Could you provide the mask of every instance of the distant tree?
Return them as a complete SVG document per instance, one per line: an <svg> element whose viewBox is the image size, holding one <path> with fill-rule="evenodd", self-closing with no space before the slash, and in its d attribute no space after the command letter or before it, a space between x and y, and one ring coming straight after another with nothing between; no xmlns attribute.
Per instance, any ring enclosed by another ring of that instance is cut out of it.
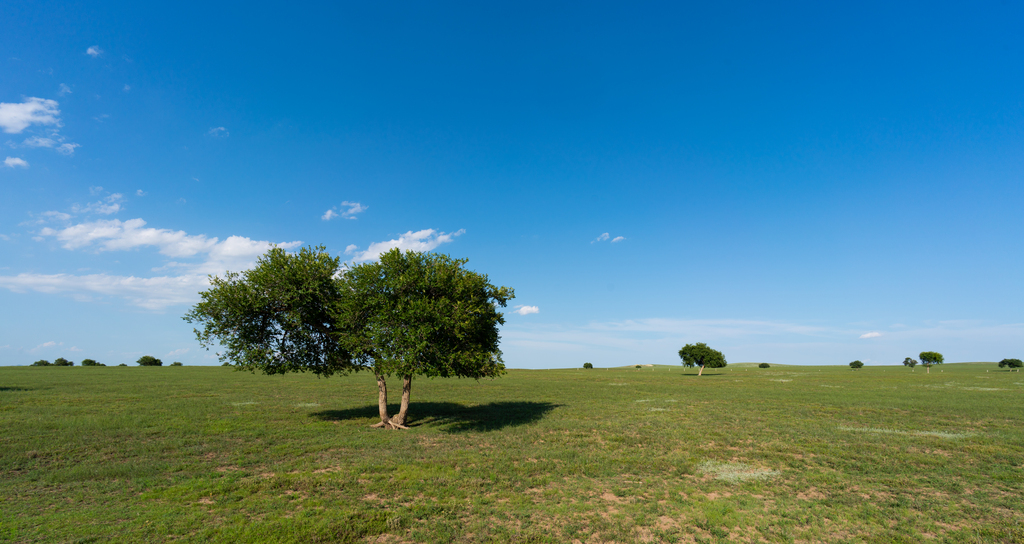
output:
<svg viewBox="0 0 1024 544"><path fill-rule="evenodd" d="M1024 363L1019 359L1004 359L998 363L999 368L1003 368L1008 367L1012 370L1013 369L1018 369L1024 367Z"/></svg>
<svg viewBox="0 0 1024 544"><path fill-rule="evenodd" d="M117 366L122 367L127 367L128 365L124 363L120 363L122 364L118 364Z"/></svg>
<svg viewBox="0 0 1024 544"><path fill-rule="evenodd" d="M635 369L637 370L641 369L641 365L637 364L636 366L635 364Z"/></svg>
<svg viewBox="0 0 1024 544"><path fill-rule="evenodd" d="M863 367L864 363L858 360L856 360L848 364L853 369L859 369Z"/></svg>
<svg viewBox="0 0 1024 544"><path fill-rule="evenodd" d="M183 366L183 363L179 362L172 362L170 366L175 367L179 367Z"/></svg>
<svg viewBox="0 0 1024 544"><path fill-rule="evenodd" d="M161 366L164 364L161 360L149 355L144 355L137 360L136 363L141 366Z"/></svg>
<svg viewBox="0 0 1024 544"><path fill-rule="evenodd" d="M681 348L678 353L685 367L691 367L696 366L701 367L697 376L701 376L705 367L714 368L721 368L727 365L726 359L722 353L709 347L703 343L688 344Z"/></svg>
<svg viewBox="0 0 1024 544"><path fill-rule="evenodd" d="M81 366L107 366L95 360L88 358L84 359L80 362Z"/></svg>
<svg viewBox="0 0 1024 544"><path fill-rule="evenodd" d="M229 362L225 362L220 366L226 367L230 367L235 366L231 363Z"/></svg>
<svg viewBox="0 0 1024 544"><path fill-rule="evenodd" d="M944 361L943 355L937 352L927 351L929 352L921 352L919 355L920 360L922 365L926 367L928 373L930 373L930 366L937 364L942 364Z"/></svg>
<svg viewBox="0 0 1024 544"><path fill-rule="evenodd" d="M766 363L760 363L758 366L758 368L770 368L770 364Z"/></svg>
<svg viewBox="0 0 1024 544"><path fill-rule="evenodd" d="M60 357L54 360L53 366L74 366L74 363L62 357Z"/></svg>
<svg viewBox="0 0 1024 544"><path fill-rule="evenodd" d="M593 367L592 363L588 362L585 362L583 366L584 369L593 369Z"/></svg>
<svg viewBox="0 0 1024 544"><path fill-rule="evenodd" d="M32 366L54 366L47 360L39 360L29 365Z"/></svg>
<svg viewBox="0 0 1024 544"><path fill-rule="evenodd" d="M918 363L918 361L912 358L908 357L903 361L903 365L904 365L911 368L915 367Z"/></svg>

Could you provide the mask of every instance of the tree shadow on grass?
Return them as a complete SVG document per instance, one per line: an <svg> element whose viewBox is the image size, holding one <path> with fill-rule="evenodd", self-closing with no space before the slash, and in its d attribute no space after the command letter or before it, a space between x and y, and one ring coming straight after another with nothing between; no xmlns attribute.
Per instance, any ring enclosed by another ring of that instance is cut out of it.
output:
<svg viewBox="0 0 1024 544"><path fill-rule="evenodd" d="M547 413L561 405L544 402L515 401L511 402L496 402L480 405L469 406L450 402L411 402L409 408L409 421L405 422L408 427L437 426L443 431L452 433L493 431L528 424L542 419ZM310 413L310 416L326 421L336 421L367 418L379 421L378 405L368 405L363 407L340 410L327 410ZM399 411L399 405L389 405L389 412L392 416Z"/></svg>
<svg viewBox="0 0 1024 544"><path fill-rule="evenodd" d="M0 386L0 392L5 391L29 391L32 389L22 387L2 386Z"/></svg>
<svg viewBox="0 0 1024 544"><path fill-rule="evenodd" d="M680 374L685 378L696 378L711 377L722 376L727 375L723 372L706 372L700 376L695 372L691 374L685 373Z"/></svg>

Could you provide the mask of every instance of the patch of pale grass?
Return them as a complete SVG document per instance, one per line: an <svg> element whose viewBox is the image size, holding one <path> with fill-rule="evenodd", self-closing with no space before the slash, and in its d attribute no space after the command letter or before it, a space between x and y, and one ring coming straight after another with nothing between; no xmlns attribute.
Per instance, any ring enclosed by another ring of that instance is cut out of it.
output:
<svg viewBox="0 0 1024 544"><path fill-rule="evenodd" d="M318 403L299 403L294 406L301 408L307 408L318 407L321 405Z"/></svg>
<svg viewBox="0 0 1024 544"><path fill-rule="evenodd" d="M640 403L651 402L655 399L640 399L642 400L637 400L633 402Z"/></svg>
<svg viewBox="0 0 1024 544"><path fill-rule="evenodd" d="M627 383L610 383L607 385L614 386L623 386L630 385Z"/></svg>
<svg viewBox="0 0 1024 544"><path fill-rule="evenodd" d="M781 472L776 470L762 469L741 463L726 463L711 461L703 462L698 469L705 474L713 474L715 479L734 483L748 481L767 480L779 476Z"/></svg>
<svg viewBox="0 0 1024 544"><path fill-rule="evenodd" d="M651 408L647 411L656 411L658 412L662 411L666 411L670 410L666 408L661 408L653 407L655 408Z"/></svg>
<svg viewBox="0 0 1024 544"><path fill-rule="evenodd" d="M1007 389L996 388L974 387L963 387L962 390L983 391L1006 391Z"/></svg>
<svg viewBox="0 0 1024 544"><path fill-rule="evenodd" d="M768 381L781 382L790 382L793 380L789 379L771 379Z"/></svg>
<svg viewBox="0 0 1024 544"><path fill-rule="evenodd" d="M833 388L842 388L842 386L830 385L820 385L820 387Z"/></svg>
<svg viewBox="0 0 1024 544"><path fill-rule="evenodd" d="M254 401L248 401L246 402L235 402L229 403L233 406L241 406L254 405L258 403Z"/></svg>
<svg viewBox="0 0 1024 544"><path fill-rule="evenodd" d="M847 431L873 433L876 434L892 434L901 435L924 436L935 437L949 439L958 439L972 436L977 433L968 432L964 433L955 433L939 431L904 431L892 429L870 428L864 428L840 426L839 429Z"/></svg>

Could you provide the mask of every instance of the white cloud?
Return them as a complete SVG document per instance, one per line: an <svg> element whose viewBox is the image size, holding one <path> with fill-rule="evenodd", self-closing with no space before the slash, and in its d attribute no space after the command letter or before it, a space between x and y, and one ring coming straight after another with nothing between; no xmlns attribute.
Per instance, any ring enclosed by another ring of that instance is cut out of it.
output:
<svg viewBox="0 0 1024 544"><path fill-rule="evenodd" d="M147 193L140 189L139 188L136 192L136 195L140 197L145 196L146 196Z"/></svg>
<svg viewBox="0 0 1024 544"><path fill-rule="evenodd" d="M21 103L0 103L0 127L7 133L19 133L33 124L61 126L61 122L59 118L58 102L52 100L32 97Z"/></svg>
<svg viewBox="0 0 1024 544"><path fill-rule="evenodd" d="M20 158L14 157L7 157L4 161L4 165L7 167L13 168L17 167L28 168L30 163Z"/></svg>
<svg viewBox="0 0 1024 544"><path fill-rule="evenodd" d="M105 189L101 186L93 186L89 188L89 191L91 195L95 195L99 194L104 191L102 190Z"/></svg>
<svg viewBox="0 0 1024 544"><path fill-rule="evenodd" d="M29 291L51 294L93 294L115 296L127 299L131 304L150 310L161 310L169 306L191 304L199 300L198 293L209 285L207 276L203 274L194 274L172 277L143 278L96 274L79 276L64 274L47 275L41 274L20 274L16 276L0 276L0 286L19 293Z"/></svg>
<svg viewBox="0 0 1024 544"><path fill-rule="evenodd" d="M58 343L54 341L47 341L29 350L29 351L34 353L41 349L52 347L58 345Z"/></svg>
<svg viewBox="0 0 1024 544"><path fill-rule="evenodd" d="M106 215L116 213L122 209L121 203L124 199L123 195L119 193L113 193L102 200L82 206L78 204L72 206L73 213L96 213Z"/></svg>
<svg viewBox="0 0 1024 544"><path fill-rule="evenodd" d="M40 214L44 218L43 222L47 219L53 219L63 221L69 220L72 216L66 213L61 212L57 211L47 211Z"/></svg>
<svg viewBox="0 0 1024 544"><path fill-rule="evenodd" d="M402 235L397 239L372 243L366 251L357 251L357 246L351 245L346 248L346 254L354 254L353 262L363 262L377 259L382 254L392 249L409 250L422 252L430 251L443 244L453 241L455 237L464 234L464 229L451 233L438 232L433 229L427 229L419 231L410 231Z"/></svg>
<svg viewBox="0 0 1024 544"><path fill-rule="evenodd" d="M358 249L358 246L354 244L351 244L345 247L345 254L349 254Z"/></svg>
<svg viewBox="0 0 1024 544"><path fill-rule="evenodd" d="M86 54L91 56L95 58L101 55L104 51L98 46L95 45L90 47L86 50Z"/></svg>
<svg viewBox="0 0 1024 544"><path fill-rule="evenodd" d="M328 221L335 218L340 217L348 219L358 219L354 216L368 209L368 206L364 206L357 202L342 201L341 206L349 208L337 214L338 207L333 207L325 212L321 217L322 220Z"/></svg>
<svg viewBox="0 0 1024 544"><path fill-rule="evenodd" d="M181 348L174 350L166 354L165 357L169 358L184 354L190 351L190 348Z"/></svg>
<svg viewBox="0 0 1024 544"><path fill-rule="evenodd" d="M59 153L70 156L74 154L75 148L80 147L80 144L74 143L64 143L56 147L56 149Z"/></svg>
<svg viewBox="0 0 1024 544"><path fill-rule="evenodd" d="M349 219L356 219L355 215L364 211L368 209L368 207L364 206L357 202L353 202L343 201L340 206L347 207L349 208L341 213L342 217Z"/></svg>
<svg viewBox="0 0 1024 544"><path fill-rule="evenodd" d="M208 130L208 135L215 137L225 137L229 136L229 133L225 127L215 127Z"/></svg>
<svg viewBox="0 0 1024 544"><path fill-rule="evenodd" d="M524 316L526 315L539 313L539 307L537 306L518 305L514 307L517 308L512 312Z"/></svg>
<svg viewBox="0 0 1024 544"><path fill-rule="evenodd" d="M78 346L73 346L70 348L68 348L68 351L75 352L81 352L82 350L83 349L76 347Z"/></svg>
<svg viewBox="0 0 1024 544"><path fill-rule="evenodd" d="M625 237L621 236L617 236L611 240L611 243L616 243L625 240Z"/></svg>
<svg viewBox="0 0 1024 544"><path fill-rule="evenodd" d="M599 242L608 240L609 238L609 233L605 232L606 233L603 233L590 243L592 243Z"/></svg>
<svg viewBox="0 0 1024 544"><path fill-rule="evenodd" d="M50 148L55 147L58 143L57 141L51 138L47 138L43 137L33 136L23 141L23 145L30 147L39 147Z"/></svg>
<svg viewBox="0 0 1024 544"><path fill-rule="evenodd" d="M858 337L861 339L865 339L874 338L882 336L882 333L875 331L871 331L873 332L868 332L863 334Z"/></svg>
<svg viewBox="0 0 1024 544"><path fill-rule="evenodd" d="M124 93L125 92L129 92L131 90L131 86L127 84L125 84L123 88Z"/></svg>
<svg viewBox="0 0 1024 544"><path fill-rule="evenodd" d="M58 93L60 96L64 96L68 94L71 94L72 92L71 88L67 85L61 82Z"/></svg>

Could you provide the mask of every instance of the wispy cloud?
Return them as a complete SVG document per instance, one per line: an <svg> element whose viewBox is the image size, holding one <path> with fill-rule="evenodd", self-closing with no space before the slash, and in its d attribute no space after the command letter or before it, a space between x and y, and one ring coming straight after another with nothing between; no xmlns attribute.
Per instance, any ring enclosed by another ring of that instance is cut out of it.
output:
<svg viewBox="0 0 1024 544"><path fill-rule="evenodd" d="M122 208L121 204L125 197L119 193L113 193L102 200L82 206L78 204L72 206L73 213L95 213L104 215L108 215L119 212Z"/></svg>
<svg viewBox="0 0 1024 544"><path fill-rule="evenodd" d="M358 247L354 245L349 245L344 253L353 255L354 262L363 262L377 259L382 254L394 248L404 251L408 250L424 252L430 251L443 244L448 243L464 233L464 229L451 233L446 233L429 229L417 231L409 231L398 238L386 241L372 243L366 251L358 251Z"/></svg>
<svg viewBox="0 0 1024 544"><path fill-rule="evenodd" d="M59 87L59 89L58 93L60 96L64 96L72 93L72 89L67 85L63 83L61 83Z"/></svg>
<svg viewBox="0 0 1024 544"><path fill-rule="evenodd" d="M228 137L230 134L228 130L224 127L213 127L215 128L210 128L207 134L213 137Z"/></svg>
<svg viewBox="0 0 1024 544"><path fill-rule="evenodd" d="M882 336L882 332L873 331L872 332L868 332L860 335L859 338L861 339L865 339L876 338Z"/></svg>
<svg viewBox="0 0 1024 544"><path fill-rule="evenodd" d="M620 242L625 240L626 238L622 236L617 236L611 240L611 243L615 243Z"/></svg>
<svg viewBox="0 0 1024 544"><path fill-rule="evenodd" d="M251 267L257 258L275 245L289 250L302 245L299 241L276 244L240 236L230 236L223 240L203 235L190 235L185 232L146 227L146 222L141 219L122 221L114 219L86 222L59 229L45 228L39 232L45 238L51 237L59 241L64 248L69 250L92 249L100 252L133 250L145 247L155 247L161 255L176 258L200 258L189 262L168 262L162 269L172 268L181 271L181 275L146 277L94 274L85 275L24 273L13 276L0 276L0 287L17 292L33 291L42 293L67 294L79 300L89 300L93 294L120 297L132 304L149 310L161 310L169 306L194 303L198 298L198 292L209 285L208 274L221 274L228 270L241 270Z"/></svg>
<svg viewBox="0 0 1024 544"><path fill-rule="evenodd" d="M47 341L29 350L32 354L36 352L43 349L56 346L64 344L61 342L59 343L55 341Z"/></svg>
<svg viewBox="0 0 1024 544"><path fill-rule="evenodd" d="M59 116L58 102L53 100L31 97L20 103L0 103L0 126L6 133L17 134L34 124L60 126L61 122Z"/></svg>
<svg viewBox="0 0 1024 544"><path fill-rule="evenodd" d="M189 352L191 348L181 348L174 350L166 354L165 357L169 358L184 354Z"/></svg>
<svg viewBox="0 0 1024 544"><path fill-rule="evenodd" d="M147 193L140 189L139 188L136 192L136 196L137 196L141 197L146 196Z"/></svg>
<svg viewBox="0 0 1024 544"><path fill-rule="evenodd" d="M64 137L53 131L49 137L32 136L23 141L22 145L29 147L40 148L54 148L57 152L68 156L73 155L76 148L81 147L80 144L66 142Z"/></svg>
<svg viewBox="0 0 1024 544"><path fill-rule="evenodd" d="M537 306L517 305L513 311L515 313L524 316L526 315L539 313L539 307Z"/></svg>
<svg viewBox="0 0 1024 544"><path fill-rule="evenodd" d="M591 244L608 241L611 243L617 243L626 240L626 238L622 236L611 237L609 232L605 232L598 236L598 237L591 241Z"/></svg>
<svg viewBox="0 0 1024 544"><path fill-rule="evenodd" d="M123 87L123 91L126 92L130 92L131 90L131 86L127 84L126 83Z"/></svg>
<svg viewBox="0 0 1024 544"><path fill-rule="evenodd" d="M7 157L4 161L5 167L14 168L16 167L27 168L29 167L29 163L21 158L13 157Z"/></svg>
<svg viewBox="0 0 1024 544"><path fill-rule="evenodd" d="M600 242L605 241L609 239L609 233L605 232L600 235L594 240L590 243Z"/></svg>
<svg viewBox="0 0 1024 544"><path fill-rule="evenodd" d="M335 218L340 217L348 219L357 219L356 215L368 209L368 207L356 202L343 201L341 204L341 208L347 208L338 213L338 207L333 207L325 212L321 217L322 220L328 221Z"/></svg>
<svg viewBox="0 0 1024 544"><path fill-rule="evenodd" d="M103 54L103 50L99 46L95 45L88 48L87 47L86 54L94 58L96 58Z"/></svg>

